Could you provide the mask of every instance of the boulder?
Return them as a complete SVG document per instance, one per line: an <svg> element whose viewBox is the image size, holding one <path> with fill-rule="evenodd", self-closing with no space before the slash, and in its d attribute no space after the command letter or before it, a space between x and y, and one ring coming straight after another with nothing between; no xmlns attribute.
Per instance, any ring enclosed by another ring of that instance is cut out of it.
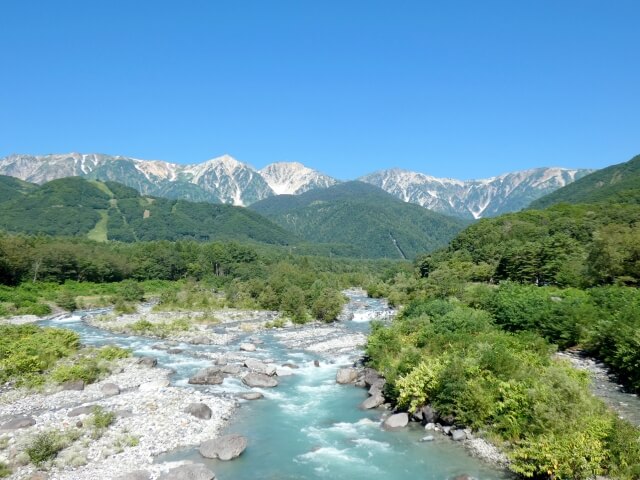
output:
<svg viewBox="0 0 640 480"><path fill-rule="evenodd" d="M82 415L88 415L92 413L95 407L94 405L91 405L87 406L82 406L74 408L69 411L67 415L69 417L74 417Z"/></svg>
<svg viewBox="0 0 640 480"><path fill-rule="evenodd" d="M422 414L422 419L423 423L435 423L437 419L437 414L433 408L429 405L424 405L420 410Z"/></svg>
<svg viewBox="0 0 640 480"><path fill-rule="evenodd" d="M190 341L190 343L197 345L203 345L210 344L211 342L209 338L205 336L195 336L197 337L193 337Z"/></svg>
<svg viewBox="0 0 640 480"><path fill-rule="evenodd" d="M86 383L82 380L70 380L65 382L61 384L62 390L75 391L80 391L84 390L85 384Z"/></svg>
<svg viewBox="0 0 640 480"><path fill-rule="evenodd" d="M275 366L266 364L259 360L251 358L247 358L244 363L246 367L256 372L265 374L271 376L275 375L277 370Z"/></svg>
<svg viewBox="0 0 640 480"><path fill-rule="evenodd" d="M34 418L26 416L22 416L13 419L5 423L0 426L0 430L14 430L18 429L27 428L36 424L36 422Z"/></svg>
<svg viewBox="0 0 640 480"><path fill-rule="evenodd" d="M442 430L445 435L449 435L451 432L452 427L450 426L444 426L443 425Z"/></svg>
<svg viewBox="0 0 640 480"><path fill-rule="evenodd" d="M185 411L190 414L200 419L209 420L212 416L212 411L210 407L203 403L190 403L187 407Z"/></svg>
<svg viewBox="0 0 640 480"><path fill-rule="evenodd" d="M398 428L406 427L409 422L409 418L407 412L402 412L400 413L394 414L388 417L383 423L384 427L393 429Z"/></svg>
<svg viewBox="0 0 640 480"><path fill-rule="evenodd" d="M156 358L152 357L140 357L137 363L144 366L151 368L156 367L158 362Z"/></svg>
<svg viewBox="0 0 640 480"><path fill-rule="evenodd" d="M240 435L236 435L232 434L219 437L215 439L203 442L200 446L199 451L202 456L206 458L217 458L221 460L226 461L236 458L246 449L247 443L246 438Z"/></svg>
<svg viewBox="0 0 640 480"><path fill-rule="evenodd" d="M184 465L170 469L167 473L161 475L157 480L215 480L215 473L209 469L205 465L199 464L187 464L189 465Z"/></svg>
<svg viewBox="0 0 640 480"><path fill-rule="evenodd" d="M363 379L367 387L370 387L380 380L383 380L383 378L375 369L369 368L365 368L363 372Z"/></svg>
<svg viewBox="0 0 640 480"><path fill-rule="evenodd" d="M168 349L167 352L169 354L179 354L183 353L183 349L179 348L170 348L172 349Z"/></svg>
<svg viewBox="0 0 640 480"><path fill-rule="evenodd" d="M465 440L467 436L465 431L456 429L451 431L451 435L453 440L456 441L463 441Z"/></svg>
<svg viewBox="0 0 640 480"><path fill-rule="evenodd" d="M224 376L218 367L208 367L199 371L187 381L189 384L202 385L211 385L220 384L224 381Z"/></svg>
<svg viewBox="0 0 640 480"><path fill-rule="evenodd" d="M276 367L276 375L280 377L286 376L290 376L294 375L293 371L290 369L286 368L282 368L278 367L277 369Z"/></svg>
<svg viewBox="0 0 640 480"><path fill-rule="evenodd" d="M356 381L358 374L357 370L353 368L340 368L336 375L336 382L340 384L348 384Z"/></svg>
<svg viewBox="0 0 640 480"><path fill-rule="evenodd" d="M435 423L431 422L427 423L424 428L426 429L424 430L436 430L436 426Z"/></svg>
<svg viewBox="0 0 640 480"><path fill-rule="evenodd" d="M242 382L250 387L267 388L275 387L278 385L278 381L274 378L270 376L261 373L257 373L251 372L243 377Z"/></svg>
<svg viewBox="0 0 640 480"><path fill-rule="evenodd" d="M106 383L101 386L101 391L104 395L109 396L119 395L121 390L120 390L119 386L113 383Z"/></svg>
<svg viewBox="0 0 640 480"><path fill-rule="evenodd" d="M246 400L254 400L261 399L265 396L262 393L258 392L249 392L245 393L242 393L237 396L240 398Z"/></svg>
<svg viewBox="0 0 640 480"><path fill-rule="evenodd" d="M239 374L241 370L241 366L234 364L230 364L228 365L224 365L222 369L222 372L226 374L230 374L235 375Z"/></svg>
<svg viewBox="0 0 640 480"><path fill-rule="evenodd" d="M380 378L370 385L369 392L368 390L369 395L374 396L380 394L382 394L382 392L386 383L385 379Z"/></svg>
<svg viewBox="0 0 640 480"><path fill-rule="evenodd" d="M314 362L313 362L315 367L320 367L320 363L319 360L314 360Z"/></svg>
<svg viewBox="0 0 640 480"><path fill-rule="evenodd" d="M379 395L372 396L363 401L360 405L360 408L365 409L370 409L375 408L383 404L384 402L384 398L383 396L378 394Z"/></svg>
<svg viewBox="0 0 640 480"><path fill-rule="evenodd" d="M254 344L256 345L265 343L261 340L261 339L255 336L250 336L248 340Z"/></svg>
<svg viewBox="0 0 640 480"><path fill-rule="evenodd" d="M239 351L244 351L251 352L256 351L256 345L251 343L242 343L239 348L241 350Z"/></svg>
<svg viewBox="0 0 640 480"><path fill-rule="evenodd" d="M163 344L155 344L151 346L152 349L157 350L167 350L169 347L167 345Z"/></svg>
<svg viewBox="0 0 640 480"><path fill-rule="evenodd" d="M434 436L432 435L428 435L426 436L421 438L420 441L423 442L430 442L434 440Z"/></svg>
<svg viewBox="0 0 640 480"><path fill-rule="evenodd" d="M136 471L129 472L123 475L116 478L116 480L149 480L151 477L150 473L144 470L134 470Z"/></svg>

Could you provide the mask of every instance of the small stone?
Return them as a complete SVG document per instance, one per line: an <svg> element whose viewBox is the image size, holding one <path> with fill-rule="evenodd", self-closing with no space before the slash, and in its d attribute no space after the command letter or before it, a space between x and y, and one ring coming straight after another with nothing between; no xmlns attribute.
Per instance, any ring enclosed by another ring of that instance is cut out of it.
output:
<svg viewBox="0 0 640 480"><path fill-rule="evenodd" d="M265 396L262 393L258 392L249 392L245 393L242 393L237 396L240 398L246 400L256 400L261 399Z"/></svg>
<svg viewBox="0 0 640 480"><path fill-rule="evenodd" d="M200 446L199 450L200 454L206 458L217 458L221 460L226 461L236 458L246 449L247 443L246 438L240 435L226 435L221 437L203 442Z"/></svg>
<svg viewBox="0 0 640 480"><path fill-rule="evenodd" d="M456 441L464 441L466 438L466 433L462 430L457 430L457 429L451 431L451 435L453 440Z"/></svg>
<svg viewBox="0 0 640 480"><path fill-rule="evenodd" d="M95 407L94 405L91 405L87 406L82 406L74 408L69 411L67 415L69 417L73 417L83 415L88 415L92 413Z"/></svg>
<svg viewBox="0 0 640 480"><path fill-rule="evenodd" d="M120 393L120 387L117 385L113 383L107 383L102 385L101 390L101 391L104 395L109 396L119 395Z"/></svg>
<svg viewBox="0 0 640 480"><path fill-rule="evenodd" d="M78 428L82 428L84 425L82 421L78 420L76 423L76 427Z"/></svg>
<svg viewBox="0 0 640 480"><path fill-rule="evenodd" d="M244 351L251 352L256 351L257 346L251 343L244 343L239 346L240 351Z"/></svg>
<svg viewBox="0 0 640 480"><path fill-rule="evenodd" d="M387 428L400 428L408 426L409 419L408 415L405 411L400 413L394 414L390 416L384 421L383 425Z"/></svg>
<svg viewBox="0 0 640 480"><path fill-rule="evenodd" d="M299 367L299 366L293 363L288 362L281 365L284 367L287 367L293 369L298 369Z"/></svg>
<svg viewBox="0 0 640 480"><path fill-rule="evenodd" d="M151 357L140 357L137 363L144 366L151 368L156 367L158 362L157 358Z"/></svg>
<svg viewBox="0 0 640 480"><path fill-rule="evenodd" d="M314 362L313 362L315 367L320 367L320 363L319 360L314 360Z"/></svg>
<svg viewBox="0 0 640 480"><path fill-rule="evenodd" d="M270 376L264 374L251 372L246 375L242 378L242 382L250 387L255 388L270 388L278 386L278 381L274 378Z"/></svg>
<svg viewBox="0 0 640 480"><path fill-rule="evenodd" d="M423 442L430 442L434 440L434 436L432 435L427 435L429 436L422 437L420 441Z"/></svg>
<svg viewBox="0 0 640 480"><path fill-rule="evenodd" d="M204 385L213 385L220 384L224 381L224 376L218 367L207 367L199 371L187 381L189 384Z"/></svg>
<svg viewBox="0 0 640 480"><path fill-rule="evenodd" d="M26 416L15 418L5 423L0 426L0 430L14 430L18 429L27 428L36 424L36 422L34 418Z"/></svg>
<svg viewBox="0 0 640 480"><path fill-rule="evenodd" d="M210 407L203 403L191 403L186 407L186 412L198 418L206 420L210 419L212 416L212 411Z"/></svg>
<svg viewBox="0 0 640 480"><path fill-rule="evenodd" d="M73 391L83 391L85 386L85 382L82 380L70 380L65 382L61 384L62 390Z"/></svg>

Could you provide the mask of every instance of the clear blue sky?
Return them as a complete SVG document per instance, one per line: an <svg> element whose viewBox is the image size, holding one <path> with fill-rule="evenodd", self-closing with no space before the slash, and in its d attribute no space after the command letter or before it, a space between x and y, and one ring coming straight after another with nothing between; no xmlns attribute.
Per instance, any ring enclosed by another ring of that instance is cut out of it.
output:
<svg viewBox="0 0 640 480"><path fill-rule="evenodd" d="M640 0L469 0L465 1L243 0L104 0L1 0L0 15L0 156L13 153L98 152L195 164L226 152L259 168L273 161L298 161L343 179L394 166L455 178L478 178L535 166L600 167L628 160L640 150Z"/></svg>

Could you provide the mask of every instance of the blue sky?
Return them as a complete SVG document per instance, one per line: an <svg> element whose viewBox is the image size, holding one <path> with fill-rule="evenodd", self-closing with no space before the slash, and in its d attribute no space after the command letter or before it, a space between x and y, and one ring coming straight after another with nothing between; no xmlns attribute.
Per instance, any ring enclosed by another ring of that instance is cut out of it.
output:
<svg viewBox="0 0 640 480"><path fill-rule="evenodd" d="M3 0L0 7L0 157L12 153L99 152L185 163L200 162L226 152L259 168L274 161L298 161L344 180L383 168L398 167L454 178L479 178L535 166L600 167L627 160L640 151L640 0L576 0L358 1L254 0L123 1Z"/></svg>

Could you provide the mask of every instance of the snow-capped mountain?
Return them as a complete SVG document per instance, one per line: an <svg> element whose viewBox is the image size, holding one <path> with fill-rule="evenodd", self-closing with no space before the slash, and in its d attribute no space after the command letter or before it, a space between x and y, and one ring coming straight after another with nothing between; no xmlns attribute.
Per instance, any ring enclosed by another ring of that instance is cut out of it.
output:
<svg viewBox="0 0 640 480"><path fill-rule="evenodd" d="M320 188L326 188L339 183L335 179L309 168L298 162L280 162L271 164L260 170L260 173L274 192L278 195L283 194L300 194L313 189Z"/></svg>
<svg viewBox="0 0 640 480"><path fill-rule="evenodd" d="M37 156L25 155L11 155L0 160L0 174L14 176L33 183L42 183L59 178L71 176L83 176L96 179L115 181L134 188L145 194L198 201L219 202L244 206L274 195L284 193L300 193L314 188L327 187L338 182L330 177L297 163L278 163L270 165L260 171L226 154L199 164L181 165L156 160L148 161L129 157L94 154L69 153Z"/></svg>
<svg viewBox="0 0 640 480"><path fill-rule="evenodd" d="M381 170L358 179L378 187L405 201L417 204L441 213L467 218L479 218L499 215L503 213L517 211L529 205L532 201L560 188L586 175L593 170L583 169L566 169L565 168L539 168L504 174L486 179L465 181L434 177L419 173L398 169Z"/></svg>
<svg viewBox="0 0 640 480"><path fill-rule="evenodd" d="M274 195L287 194L300 194L313 189L330 187L339 181L296 162L281 162L272 164L258 170L228 155L224 155L199 164L182 165L156 160L151 161L122 156L71 153L38 156L24 155L11 155L0 160L0 174L14 176L33 183L41 183L66 176L80 176L123 183L145 194L196 201L217 202L246 206ZM364 176L360 180L381 188L407 202L414 203L438 212L465 218L480 218L520 210L539 198L588 174L592 170L574 170L559 168L538 168L501 175L483 180L463 181L429 176L425 174L398 169L383 170Z"/></svg>

